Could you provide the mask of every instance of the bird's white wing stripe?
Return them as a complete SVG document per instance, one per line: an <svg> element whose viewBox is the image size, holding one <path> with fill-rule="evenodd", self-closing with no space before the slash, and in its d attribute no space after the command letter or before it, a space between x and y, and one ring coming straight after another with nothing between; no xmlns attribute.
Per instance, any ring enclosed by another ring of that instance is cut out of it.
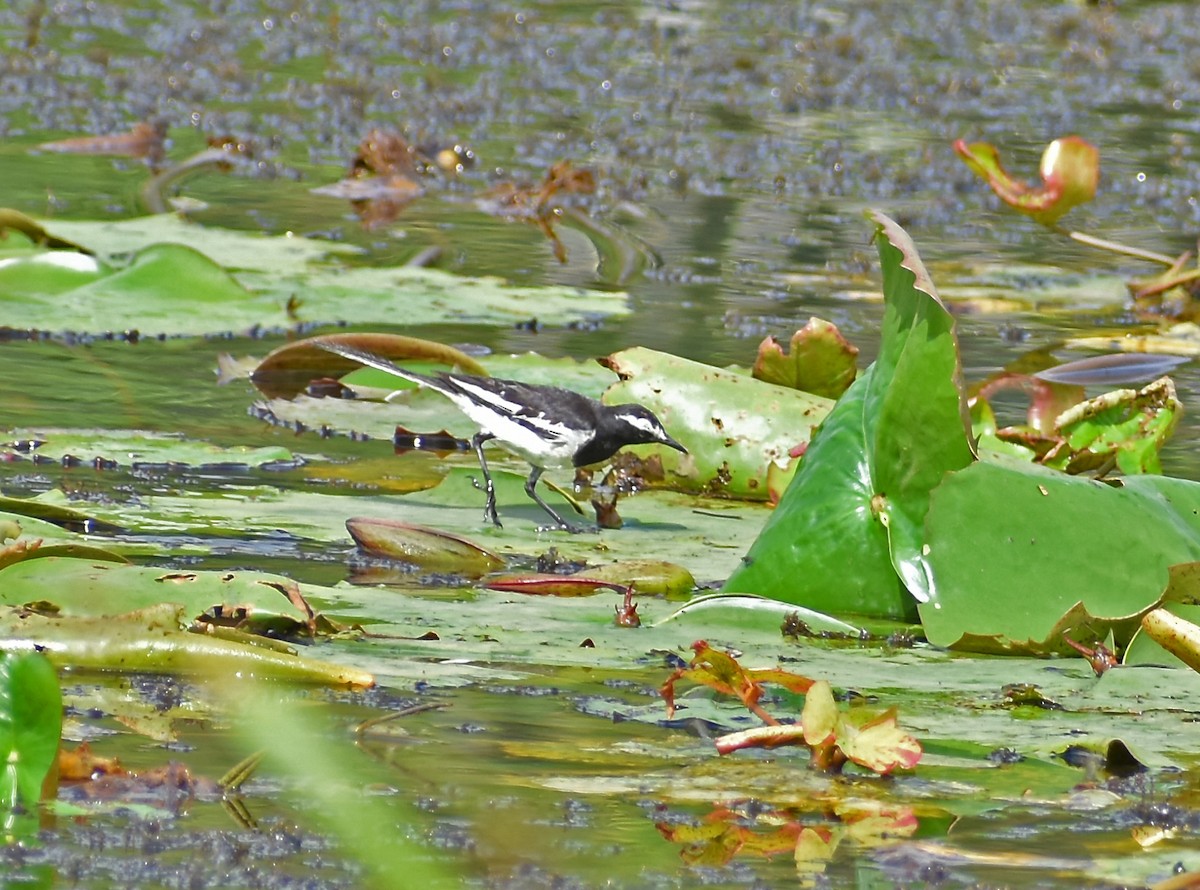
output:
<svg viewBox="0 0 1200 890"><path fill-rule="evenodd" d="M505 399L496 393L492 391L476 385L465 379L456 377L455 384L472 395L480 404L493 406L493 410L501 410L509 414L516 414L522 409L521 405Z"/></svg>
<svg viewBox="0 0 1200 890"><path fill-rule="evenodd" d="M591 431L577 430L558 424L551 423L542 418L511 417L474 404L461 404L459 408L481 427L494 435L498 443L529 461L533 465L545 467L558 467L571 466L575 454L591 436Z"/></svg>

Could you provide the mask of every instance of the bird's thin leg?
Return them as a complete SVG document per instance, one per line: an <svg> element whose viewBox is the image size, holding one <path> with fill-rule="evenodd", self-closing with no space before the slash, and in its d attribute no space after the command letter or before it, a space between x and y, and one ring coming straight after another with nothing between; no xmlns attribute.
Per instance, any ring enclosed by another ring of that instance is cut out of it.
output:
<svg viewBox="0 0 1200 890"><path fill-rule="evenodd" d="M573 525L567 521L547 503L540 497L536 490L536 485L543 472L543 468L534 466L531 471L526 481L525 488L526 493L545 511L554 519L556 528L575 534L586 532L592 530L585 527Z"/></svg>
<svg viewBox="0 0 1200 890"><path fill-rule="evenodd" d="M485 484L486 500L484 515L486 520L490 521L497 527L502 527L498 517L497 512L494 484L483 451L483 443L496 437L489 433L479 432L471 440L479 461Z"/></svg>

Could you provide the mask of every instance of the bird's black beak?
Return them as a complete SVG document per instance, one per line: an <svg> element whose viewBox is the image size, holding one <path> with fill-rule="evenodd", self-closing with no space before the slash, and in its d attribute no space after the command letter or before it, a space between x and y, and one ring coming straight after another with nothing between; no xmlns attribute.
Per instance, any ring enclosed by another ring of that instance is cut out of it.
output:
<svg viewBox="0 0 1200 890"><path fill-rule="evenodd" d="M664 435L666 437L662 440L662 444L666 445L684 454L688 454L687 449L681 444L668 435Z"/></svg>

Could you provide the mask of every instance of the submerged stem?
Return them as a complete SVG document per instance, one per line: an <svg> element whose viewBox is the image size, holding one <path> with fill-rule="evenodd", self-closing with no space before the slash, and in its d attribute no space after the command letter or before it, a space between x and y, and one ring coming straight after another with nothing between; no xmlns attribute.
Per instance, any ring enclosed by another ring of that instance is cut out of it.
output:
<svg viewBox="0 0 1200 890"><path fill-rule="evenodd" d="M1157 263L1173 268L1176 264L1176 258L1109 240L1100 238L1077 231L1072 231L1067 233L1069 237L1083 244L1100 249Z"/></svg>

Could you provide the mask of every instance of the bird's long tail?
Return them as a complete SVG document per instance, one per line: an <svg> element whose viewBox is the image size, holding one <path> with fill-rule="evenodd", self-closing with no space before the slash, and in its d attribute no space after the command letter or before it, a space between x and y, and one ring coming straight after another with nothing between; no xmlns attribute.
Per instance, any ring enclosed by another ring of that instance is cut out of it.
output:
<svg viewBox="0 0 1200 890"><path fill-rule="evenodd" d="M424 385L443 393L447 391L446 384L434 377L405 369L382 357L371 352L337 342L318 339L313 339L313 344L324 350L411 382Z"/></svg>

